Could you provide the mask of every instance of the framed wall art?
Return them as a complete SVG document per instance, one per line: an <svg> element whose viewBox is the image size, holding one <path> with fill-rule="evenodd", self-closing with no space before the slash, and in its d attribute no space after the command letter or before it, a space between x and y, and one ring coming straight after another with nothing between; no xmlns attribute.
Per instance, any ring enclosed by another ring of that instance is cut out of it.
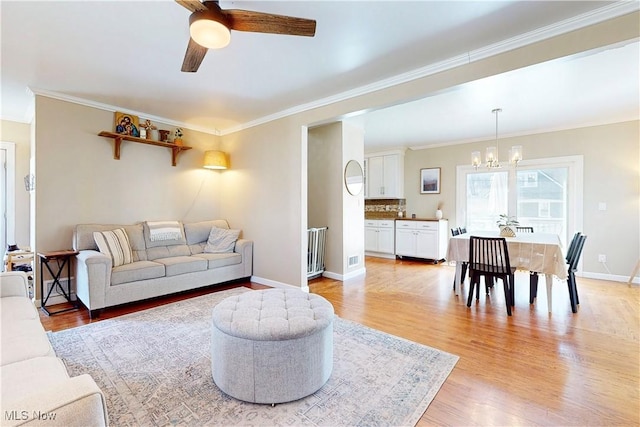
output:
<svg viewBox="0 0 640 427"><path fill-rule="evenodd" d="M126 113L115 111L115 132L119 134L123 134L132 136L136 137L140 137L139 124L139 120L138 116Z"/></svg>
<svg viewBox="0 0 640 427"><path fill-rule="evenodd" d="M420 194L439 194L440 192L441 168L425 168L420 170Z"/></svg>

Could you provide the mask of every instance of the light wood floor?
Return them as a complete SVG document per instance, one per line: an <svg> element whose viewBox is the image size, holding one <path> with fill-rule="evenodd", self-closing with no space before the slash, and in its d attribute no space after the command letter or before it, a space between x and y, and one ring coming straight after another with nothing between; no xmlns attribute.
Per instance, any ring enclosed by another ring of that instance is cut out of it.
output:
<svg viewBox="0 0 640 427"><path fill-rule="evenodd" d="M528 273L518 273L516 280L516 304L512 318L507 317L502 288L498 285L487 298L482 291L480 300L468 308L464 296L456 297L452 290L453 267L406 260L389 260L367 257L366 262L367 276L343 282L322 278L313 280L309 285L311 292L320 294L332 302L338 316L460 356L459 362L417 425L473 425L640 426L640 291L637 285L577 278L581 304L577 315L570 312L566 282L556 281L553 288L553 313L547 313L545 278L541 278L538 300L531 306L528 302ZM42 318L46 329L58 330L90 322L84 310ZM108 310L102 315L101 319L213 291L203 290L194 293ZM241 283L234 286L263 287L252 283Z"/></svg>

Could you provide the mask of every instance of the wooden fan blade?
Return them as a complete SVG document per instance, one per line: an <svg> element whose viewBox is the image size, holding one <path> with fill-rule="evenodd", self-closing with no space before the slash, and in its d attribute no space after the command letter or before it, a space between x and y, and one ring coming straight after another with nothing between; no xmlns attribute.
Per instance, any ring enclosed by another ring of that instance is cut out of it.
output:
<svg viewBox="0 0 640 427"><path fill-rule="evenodd" d="M222 13L228 17L230 24L230 29L239 31L267 33L303 36L313 37L315 34L316 24L315 20L285 16L271 14L260 12L241 10L222 10Z"/></svg>
<svg viewBox="0 0 640 427"><path fill-rule="evenodd" d="M198 0L175 0L176 2L187 9L192 12L200 11L204 11L208 9L207 8L203 3Z"/></svg>
<svg viewBox="0 0 640 427"><path fill-rule="evenodd" d="M190 38L184 59L181 70L183 72L196 72L201 64L208 49L200 45Z"/></svg>

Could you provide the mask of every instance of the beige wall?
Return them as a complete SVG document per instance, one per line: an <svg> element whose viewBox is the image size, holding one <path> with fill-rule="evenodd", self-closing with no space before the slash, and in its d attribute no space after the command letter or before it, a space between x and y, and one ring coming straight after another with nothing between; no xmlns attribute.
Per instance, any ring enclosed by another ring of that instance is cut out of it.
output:
<svg viewBox="0 0 640 427"><path fill-rule="evenodd" d="M177 167L171 167L171 151L167 148L123 141L120 160L114 160L113 140L98 136L98 132L113 129L114 113L36 95L35 158L36 171L35 210L35 242L37 252L71 248L73 228L78 223L103 223L126 224L147 220L177 219L187 221L221 218L220 194L224 173L203 169L201 165L204 151L218 148L218 137L186 130L184 138L186 144L194 148L179 155ZM242 225L229 218L232 227L242 229ZM172 128L156 123L161 128Z"/></svg>
<svg viewBox="0 0 640 427"><path fill-rule="evenodd" d="M254 275L257 281L275 286L285 284L302 287L306 285L307 178L307 129L304 123L285 118L224 137L222 149L230 154L232 160L231 169L224 173L221 194L221 216L241 224L244 234L254 241Z"/></svg>
<svg viewBox="0 0 640 427"><path fill-rule="evenodd" d="M228 219L234 228L241 228L245 236L254 240L254 276L266 283L304 286L306 282L307 178L307 127L339 120L345 114L372 108L378 108L425 96L436 91L494 74L633 38L638 36L638 13L629 15L417 80L283 118L221 137L186 131L185 142L195 148L180 155L177 168L171 167L169 149L123 142L121 161L113 160L113 141L96 135L101 130L113 129L113 113L42 97L36 97L35 155L38 185L35 194L35 227L37 250L49 250L70 247L73 224L85 222L130 223L141 220L175 218L189 221L215 217ZM219 147L230 154L232 169L222 172L205 171L200 166L203 151ZM448 192L447 183L450 179L443 176L443 190ZM466 162L468 154L459 155L460 162ZM468 147L460 147L459 153L468 153ZM445 211L452 208L452 202L446 202ZM534 156L535 152L525 148L527 155Z"/></svg>
<svg viewBox="0 0 640 427"><path fill-rule="evenodd" d="M640 134L638 121L537 134L513 138L503 138L499 140L500 147L505 149L514 145L523 145L525 160L578 155L584 156L584 171L583 228L578 230L588 235L583 255L584 273L610 274L628 277L639 257L640 247L639 208L640 192ZM415 213L419 216L431 216L440 200L444 202L444 217L449 219L450 228L464 224L456 224L456 166L470 164L470 153L476 150L483 152L485 147L494 141L488 141L422 150L407 150L405 157L405 193L408 214ZM441 195L420 195L418 179L420 168L441 167ZM597 259L598 253L607 255L607 270ZM606 202L607 211L598 211L598 202Z"/></svg>
<svg viewBox="0 0 640 427"><path fill-rule="evenodd" d="M29 193L25 190L23 178L29 174L30 144L30 126L27 124L4 120L0 122L0 140L3 142L15 143L15 174L14 178L15 182L15 242L7 242L10 243L15 243L21 248L30 246L29 219L30 215L29 206Z"/></svg>
<svg viewBox="0 0 640 427"><path fill-rule="evenodd" d="M347 163L351 160L356 160L362 167L364 159L364 132L362 128L349 123L343 123L342 165L340 173L341 181L340 185L343 203L342 219L343 223L343 254L342 261L344 277L348 278L364 273L365 264L364 255L364 189L357 195L351 195L345 188L344 173ZM348 263L349 257L358 256L359 262L350 267Z"/></svg>
<svg viewBox="0 0 640 427"><path fill-rule="evenodd" d="M338 122L314 128L309 130L308 147L308 227L319 227L328 226L325 255L325 271L330 274L337 275L343 275L343 243L344 233L342 217L344 211L342 190L341 169L343 161L342 148L343 143L342 122Z"/></svg>
<svg viewBox="0 0 640 427"><path fill-rule="evenodd" d="M364 198L363 193L355 196L347 193L344 181L344 170L349 160L356 160L362 165L364 145L363 129L348 123L338 122L309 129L308 152L308 227L328 226L325 269L325 276L341 280L364 271ZM347 265L349 256L358 256L359 263L351 266Z"/></svg>
<svg viewBox="0 0 640 427"><path fill-rule="evenodd" d="M246 158L248 179L228 181L225 187L239 198L235 203L225 204L224 211L227 217L241 217L243 223L249 223L251 235L256 239L254 271L259 276L298 286L305 282L306 260L305 234L307 226L307 150L306 127L339 120L347 114L372 108L381 108L425 96L439 90L495 74L634 38L640 36L637 24L640 14L635 13L481 60L450 70L290 116L275 121L223 136L223 146L239 157ZM262 188L271 188L267 196L251 184L259 180ZM226 193L226 200L232 193ZM447 202L450 209L453 202Z"/></svg>

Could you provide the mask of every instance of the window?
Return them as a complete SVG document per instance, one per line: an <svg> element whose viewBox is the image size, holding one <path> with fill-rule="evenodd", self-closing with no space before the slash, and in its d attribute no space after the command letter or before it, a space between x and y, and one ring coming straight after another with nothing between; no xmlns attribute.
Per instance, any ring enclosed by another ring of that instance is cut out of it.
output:
<svg viewBox="0 0 640 427"><path fill-rule="evenodd" d="M516 215L522 226L531 226L539 232L548 232L560 234L567 230L568 184L569 166L564 166L540 168L532 166L532 170L517 171L517 204ZM535 175L536 186L530 186L532 175Z"/></svg>
<svg viewBox="0 0 640 427"><path fill-rule="evenodd" d="M491 230L495 229L495 223L498 216L502 213L508 212L508 173L505 171L496 172L474 171L466 175L466 213L465 218L461 224L466 224L468 230Z"/></svg>
<svg viewBox="0 0 640 427"><path fill-rule="evenodd" d="M466 226L469 231L496 230L496 221L498 216L504 213L516 217L522 226L532 226L537 232L547 232L559 234L565 246L569 237L582 228L582 174L583 156L573 156L555 158L521 161L516 168L509 165L495 171L481 167L476 170L471 166L457 166L457 223Z"/></svg>

